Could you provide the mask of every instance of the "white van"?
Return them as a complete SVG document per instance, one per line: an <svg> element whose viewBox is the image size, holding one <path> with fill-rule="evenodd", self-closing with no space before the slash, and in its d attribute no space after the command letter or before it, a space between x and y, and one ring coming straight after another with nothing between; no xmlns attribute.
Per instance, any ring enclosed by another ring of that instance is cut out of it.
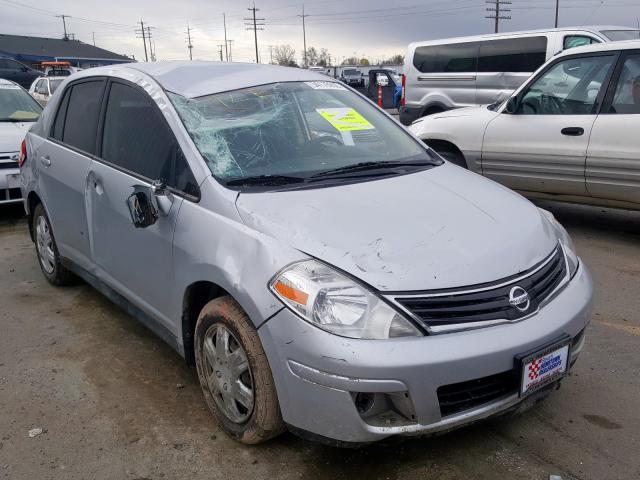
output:
<svg viewBox="0 0 640 480"><path fill-rule="evenodd" d="M410 43L405 57L403 94L400 110L400 121L407 126L420 117L459 107L491 103L505 99L548 59L565 49L589 44L640 38L640 30L627 27L607 26L596 26L524 31Z"/></svg>

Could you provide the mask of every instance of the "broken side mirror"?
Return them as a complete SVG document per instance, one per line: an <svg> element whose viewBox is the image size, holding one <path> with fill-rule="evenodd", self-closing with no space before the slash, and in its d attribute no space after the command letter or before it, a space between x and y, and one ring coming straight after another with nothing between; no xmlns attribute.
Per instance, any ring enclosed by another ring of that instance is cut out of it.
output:
<svg viewBox="0 0 640 480"><path fill-rule="evenodd" d="M158 213L152 202L150 200L148 193L141 188L136 186L133 193L128 197L127 202L133 224L137 228L145 228L154 224L158 218Z"/></svg>
<svg viewBox="0 0 640 480"><path fill-rule="evenodd" d="M172 207L174 198L172 193L163 180L155 180L151 185L151 197L153 205L156 210L160 215L164 216L168 215Z"/></svg>

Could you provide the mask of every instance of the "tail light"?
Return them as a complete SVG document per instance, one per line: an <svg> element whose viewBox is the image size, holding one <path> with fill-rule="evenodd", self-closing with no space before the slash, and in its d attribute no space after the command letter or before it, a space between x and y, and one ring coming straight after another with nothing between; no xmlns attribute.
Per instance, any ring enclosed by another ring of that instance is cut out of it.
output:
<svg viewBox="0 0 640 480"><path fill-rule="evenodd" d="M401 106L405 106L406 85L406 75L404 74L402 74L402 91L401 95L400 104Z"/></svg>
<svg viewBox="0 0 640 480"><path fill-rule="evenodd" d="M23 166L27 159L27 157L26 140L23 140L21 144L20 152L18 160L18 164L20 168Z"/></svg>

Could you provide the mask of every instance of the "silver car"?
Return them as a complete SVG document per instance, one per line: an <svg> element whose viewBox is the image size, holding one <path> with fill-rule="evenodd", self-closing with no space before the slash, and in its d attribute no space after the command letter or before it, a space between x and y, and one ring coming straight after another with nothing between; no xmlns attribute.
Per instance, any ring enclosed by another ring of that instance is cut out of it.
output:
<svg viewBox="0 0 640 480"><path fill-rule="evenodd" d="M394 435L432 434L530 404L554 388L575 362L583 346L592 300L592 282L565 230L550 215L509 190L441 159L371 102L339 82L308 70L239 63L157 62L95 68L72 76L60 87L27 137L22 186L37 256L44 275L52 284L63 285L79 275L148 326L196 367L206 402L221 428L243 443L260 443L288 429L297 434L340 444L370 442Z"/></svg>

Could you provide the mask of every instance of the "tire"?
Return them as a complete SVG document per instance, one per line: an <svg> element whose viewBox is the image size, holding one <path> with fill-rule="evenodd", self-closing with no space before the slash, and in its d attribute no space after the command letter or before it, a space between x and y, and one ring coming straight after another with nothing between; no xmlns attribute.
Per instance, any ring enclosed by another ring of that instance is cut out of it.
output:
<svg viewBox="0 0 640 480"><path fill-rule="evenodd" d="M284 432L286 428L282 418L272 374L269 364L256 331L251 324L249 319L238 303L229 296L224 296L211 301L204 306L197 321L194 338L196 366L201 387L207 404L218 424L229 436L244 444L256 444L264 442Z"/></svg>
<svg viewBox="0 0 640 480"><path fill-rule="evenodd" d="M74 274L62 265L50 222L42 204L38 203L33 212L33 228L35 239L35 247L39 265L44 276L50 283L56 286L62 286L74 283L77 279Z"/></svg>

